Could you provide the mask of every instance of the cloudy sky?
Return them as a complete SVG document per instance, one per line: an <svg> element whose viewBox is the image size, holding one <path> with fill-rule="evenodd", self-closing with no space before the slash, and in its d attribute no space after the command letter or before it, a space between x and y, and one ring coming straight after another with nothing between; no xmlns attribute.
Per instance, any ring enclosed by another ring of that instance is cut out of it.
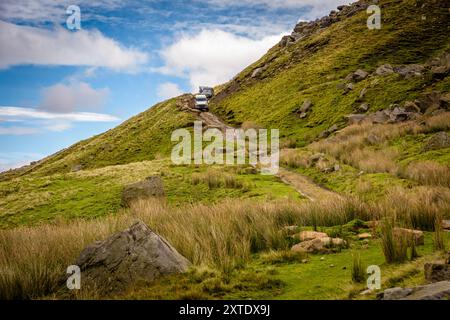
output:
<svg viewBox="0 0 450 320"><path fill-rule="evenodd" d="M187 92L193 92L198 85L217 85L230 79L238 72L261 56L285 34L290 32L298 20L311 20L326 14L338 5L350 2L339 0L147 0L70 0L0 0L0 171L26 164L62 149L80 140L102 132L119 124L131 116L145 110L157 102ZM69 30L66 21L69 16L66 11L71 4L79 6L81 13L81 30Z"/></svg>

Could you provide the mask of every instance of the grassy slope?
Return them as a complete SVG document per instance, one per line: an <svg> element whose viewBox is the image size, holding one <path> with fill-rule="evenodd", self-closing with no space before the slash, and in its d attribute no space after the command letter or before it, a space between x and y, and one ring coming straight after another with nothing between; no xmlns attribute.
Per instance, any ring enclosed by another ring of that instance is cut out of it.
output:
<svg viewBox="0 0 450 320"><path fill-rule="evenodd" d="M208 203L214 202L227 198L238 198L267 199L287 198L300 199L298 193L292 188L279 181L276 177L249 173L232 166L221 170L242 183L243 187L233 188L221 187L210 189L206 183L192 185L192 175L214 170L205 166L172 166L168 159L161 160L145 161L68 173L58 173L46 176L34 175L29 175L0 182L0 228L10 228L16 226L41 224L59 219L94 218L117 212L121 207L121 191L125 185L141 180L150 175L159 174L163 176L166 195L169 202L177 204L201 202Z"/></svg>
<svg viewBox="0 0 450 320"><path fill-rule="evenodd" d="M154 159L165 155L169 155L172 145L170 140L172 131L178 128L188 127L194 121L194 117L188 113L179 111L176 107L176 99L171 99L160 103L126 121L117 127L97 136L79 142L46 159L26 173L29 174L42 176L50 174L70 172L74 166L81 165L83 169L98 168L112 165L123 164ZM4 174L2 178L7 179L18 175L15 171Z"/></svg>
<svg viewBox="0 0 450 320"><path fill-rule="evenodd" d="M373 111L385 108L392 104L415 98L425 87L433 85L427 77L405 80L394 74L386 77L370 77L355 85L355 89L345 96L337 87L348 74L360 68L372 73L380 64L389 63L394 65L416 63L422 63L431 57L438 54L448 46L448 21L450 17L448 12L428 6L422 9L413 5L416 1L405 0L401 1L380 1L382 10L382 30L369 30L366 26L367 13L363 12L335 24L324 30L285 49L276 46L270 50L268 54L239 74L236 79L222 87L223 92L240 82L238 90L225 98L211 103L211 109L235 124L251 121L266 127L279 128L282 136L294 137L299 145L304 145L333 124L344 124L343 116L352 112L359 105L356 101L362 88L367 87L366 100ZM308 97L313 101L312 112L304 119L299 119L294 113ZM250 77L253 69L268 63L268 68L262 75L264 79L258 81ZM448 79L443 82L443 91L448 91ZM422 15L426 15L427 19L422 21ZM274 55L276 58L267 63Z"/></svg>

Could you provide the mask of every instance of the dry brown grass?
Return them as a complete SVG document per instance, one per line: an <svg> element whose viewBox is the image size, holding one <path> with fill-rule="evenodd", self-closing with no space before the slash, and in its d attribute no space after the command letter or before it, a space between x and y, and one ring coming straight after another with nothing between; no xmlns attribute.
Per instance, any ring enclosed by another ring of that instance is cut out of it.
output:
<svg viewBox="0 0 450 320"><path fill-rule="evenodd" d="M177 250L196 265L204 265L219 269L226 273L247 262L253 253L274 250L285 250L289 248L289 243L281 229L286 225L309 226L332 226L344 224L356 218L367 220L379 219L393 213L397 220L421 229L432 230L437 216L450 217L450 190L442 187L418 187L410 190L400 189L392 189L382 201L365 204L351 198L328 199L312 202L289 200L266 202L257 202L250 200L229 200L213 205L198 204L181 207L174 207L157 200L136 202L127 210L115 215L99 219L58 223L34 227L23 227L11 230L0 230L0 298L6 299L19 298L36 298L51 294L61 287L60 279L64 276L67 266L73 264L81 250L93 241L103 239L115 232L125 229L138 219L143 221L156 232L167 239Z"/></svg>
<svg viewBox="0 0 450 320"><path fill-rule="evenodd" d="M293 168L303 168L308 167L310 166L310 162L307 155L301 153L294 149L282 149L280 153L280 164L286 166Z"/></svg>
<svg viewBox="0 0 450 320"><path fill-rule="evenodd" d="M422 130L422 132L432 132L450 130L450 112L444 112L446 113L439 114L425 119L425 126Z"/></svg>
<svg viewBox="0 0 450 320"><path fill-rule="evenodd" d="M423 185L445 186L450 187L450 170L449 166L437 163L438 162L427 160L429 161L419 161L411 163L404 169L402 174L408 178L416 181Z"/></svg>
<svg viewBox="0 0 450 320"><path fill-rule="evenodd" d="M354 218L356 210L353 203L347 200L317 202L313 203L289 201L265 203L260 203L249 200L226 201L216 205L191 205L184 207L171 207L162 201L138 201L128 210L117 215L90 221L78 221L33 227L23 227L11 230L0 230L0 299L22 299L35 298L50 294L61 287L60 279L65 275L66 268L74 262L81 250L93 241L103 239L115 232L126 228L139 218L165 238L179 251L196 265L209 265L226 272L246 262L252 253L272 249L288 249L288 241L280 230L285 225L335 225L344 223Z"/></svg>

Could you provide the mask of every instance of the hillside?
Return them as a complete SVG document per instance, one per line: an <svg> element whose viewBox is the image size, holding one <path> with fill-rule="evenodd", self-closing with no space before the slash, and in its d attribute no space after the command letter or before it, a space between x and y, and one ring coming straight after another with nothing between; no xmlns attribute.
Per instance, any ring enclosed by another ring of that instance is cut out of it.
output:
<svg viewBox="0 0 450 320"><path fill-rule="evenodd" d="M366 26L367 14L362 0L359 7L348 7L339 12L310 23L301 22L295 28L291 36L285 38L262 58L241 72L230 82L222 86L220 94L215 97L211 109L233 124L240 124L250 121L265 127L281 128L281 135L294 139L300 147L315 139L321 132L335 124L341 127L347 124L343 116L352 113L364 102L369 105L369 113L388 108L393 104L399 104L419 98L423 92L439 91L448 93L450 86L448 75L438 82L430 70L425 69L422 76L416 77L405 76L397 73L377 76L373 74L380 65L388 64L399 68L419 64L423 65L449 51L450 14L445 1L380 1L379 5L382 11L382 26L380 30L369 30ZM359 68L372 75L354 84L354 88L346 93L345 86L349 81L344 79ZM312 107L306 118L301 119L299 110L307 99L311 99ZM364 100L360 99L360 92L365 89Z"/></svg>
<svg viewBox="0 0 450 320"><path fill-rule="evenodd" d="M448 245L450 210L450 14L448 0L380 0L382 26L380 30L369 30L366 26L368 1L362 0L343 7L316 21L297 23L291 35L284 37L262 57L226 83L218 86L210 104L210 113L199 113L185 107L193 100L188 94L159 103L107 132L85 140L33 164L0 174L0 269L13 270L0 276L0 298L26 298L217 299L374 299L378 291L367 292L364 269L367 264L381 266L383 289L395 286L414 286L426 283L422 271L425 263L441 258ZM194 265L187 272L132 286L126 292L103 295L96 291L60 292L58 285L62 273L88 244L129 227L138 218L165 239ZM280 171L274 176L262 175L251 165L174 165L170 159L172 130L191 127L194 120L202 120L210 127L275 128L281 131ZM129 184L142 181L149 176L161 179L164 191L162 198L141 199L127 206L120 199ZM302 232L311 233L329 239L319 249L301 247L320 238L302 239ZM393 235L400 227L406 235Z"/></svg>

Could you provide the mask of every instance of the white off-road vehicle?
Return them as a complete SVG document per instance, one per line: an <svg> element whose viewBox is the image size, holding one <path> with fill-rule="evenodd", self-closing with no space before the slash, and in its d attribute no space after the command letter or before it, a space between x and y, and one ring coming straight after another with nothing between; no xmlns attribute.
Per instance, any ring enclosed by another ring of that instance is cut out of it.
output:
<svg viewBox="0 0 450 320"><path fill-rule="evenodd" d="M209 110L208 105L208 100L206 95L201 94L197 94L196 96L195 94L195 108L202 111L207 111Z"/></svg>

